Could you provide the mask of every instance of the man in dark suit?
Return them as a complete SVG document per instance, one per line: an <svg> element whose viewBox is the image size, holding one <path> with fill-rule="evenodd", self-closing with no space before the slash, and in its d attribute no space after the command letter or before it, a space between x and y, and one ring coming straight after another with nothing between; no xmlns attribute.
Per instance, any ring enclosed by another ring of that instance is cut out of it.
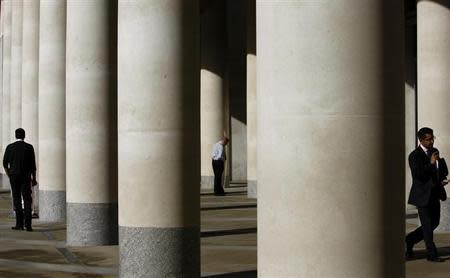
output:
<svg viewBox="0 0 450 278"><path fill-rule="evenodd" d="M444 201L447 197L446 192L444 187L447 183L448 168L444 159L439 157L439 151L433 147L435 137L432 129L425 127L419 130L417 134L420 143L418 147L410 154L408 159L413 181L408 203L416 206L418 210L421 226L406 236L406 246L407 248L406 255L408 259L414 256L413 245L424 239L427 251L427 260L434 262L444 262L438 255L436 247L433 241L433 231L439 225L440 217L440 200Z"/></svg>
<svg viewBox="0 0 450 278"><path fill-rule="evenodd" d="M11 229L18 230L23 230L25 225L26 231L32 231L32 210L31 205L32 201L31 192L31 186L37 183L36 180L36 166L34 149L32 145L25 142L24 143L25 131L21 128L15 130L16 142L9 144L5 151L3 161L3 166L10 180L11 187L13 198L13 204L16 216L16 225ZM24 211L22 208L22 197L24 204Z"/></svg>

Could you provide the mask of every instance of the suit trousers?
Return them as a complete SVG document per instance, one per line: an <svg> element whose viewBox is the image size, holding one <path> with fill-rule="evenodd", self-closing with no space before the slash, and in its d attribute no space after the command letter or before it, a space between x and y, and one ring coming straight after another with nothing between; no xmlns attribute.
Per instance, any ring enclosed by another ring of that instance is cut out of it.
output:
<svg viewBox="0 0 450 278"><path fill-rule="evenodd" d="M224 192L224 190L222 186L222 177L224 169L224 161L220 160L212 160L212 165L214 173L214 193L217 194L223 194Z"/></svg>
<svg viewBox="0 0 450 278"><path fill-rule="evenodd" d="M11 189L13 197L13 204L16 216L16 227L24 227L31 228L32 219L32 215L31 204L32 203L31 182L29 179L26 179L21 176L15 176L10 176ZM22 197L24 204L22 209Z"/></svg>
<svg viewBox="0 0 450 278"><path fill-rule="evenodd" d="M423 207L418 207L418 212L421 226L406 236L406 240L407 246L412 246L417 243L424 239L426 247L429 256L437 256L437 250L433 240L433 232L439 224L440 220L440 200L430 200L430 202L427 206Z"/></svg>

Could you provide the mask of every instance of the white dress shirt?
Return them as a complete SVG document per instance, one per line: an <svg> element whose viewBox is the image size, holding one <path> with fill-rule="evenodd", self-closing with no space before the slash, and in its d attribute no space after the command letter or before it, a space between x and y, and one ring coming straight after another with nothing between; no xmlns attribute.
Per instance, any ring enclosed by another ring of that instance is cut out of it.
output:
<svg viewBox="0 0 450 278"><path fill-rule="evenodd" d="M224 145L222 140L214 144L212 152L212 159L215 160L220 160L224 161L226 160L225 149Z"/></svg>

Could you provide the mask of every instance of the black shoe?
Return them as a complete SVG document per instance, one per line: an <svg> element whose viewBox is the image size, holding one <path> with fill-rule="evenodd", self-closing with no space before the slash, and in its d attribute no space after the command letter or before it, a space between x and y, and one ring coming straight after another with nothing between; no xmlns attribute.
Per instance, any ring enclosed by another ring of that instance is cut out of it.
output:
<svg viewBox="0 0 450 278"><path fill-rule="evenodd" d="M37 213L33 213L32 216L32 218L39 218L39 215Z"/></svg>
<svg viewBox="0 0 450 278"><path fill-rule="evenodd" d="M223 192L224 193L214 193L215 196L223 196L227 195Z"/></svg>
<svg viewBox="0 0 450 278"><path fill-rule="evenodd" d="M413 250L413 245L411 245L407 243L406 244L406 259L410 259L414 258L415 254Z"/></svg>
<svg viewBox="0 0 450 278"><path fill-rule="evenodd" d="M27 232L31 232L34 230L30 227L27 227L26 230Z"/></svg>
<svg viewBox="0 0 450 278"><path fill-rule="evenodd" d="M11 227L11 229L16 230L24 230L24 227L18 226L13 226L15 227Z"/></svg>
<svg viewBox="0 0 450 278"><path fill-rule="evenodd" d="M444 262L445 260L435 255L436 256L427 256L427 260L433 262Z"/></svg>

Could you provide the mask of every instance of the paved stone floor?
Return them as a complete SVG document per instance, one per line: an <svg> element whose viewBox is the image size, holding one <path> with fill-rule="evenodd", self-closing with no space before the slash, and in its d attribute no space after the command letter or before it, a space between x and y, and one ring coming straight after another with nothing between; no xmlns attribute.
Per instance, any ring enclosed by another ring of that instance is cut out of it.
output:
<svg viewBox="0 0 450 278"><path fill-rule="evenodd" d="M16 231L10 229L14 224L14 219L10 217L11 201L9 192L0 192L0 277L62 277L117 277L118 269L118 246L86 247L69 247L65 245L66 229L65 224L52 224L33 219L34 232ZM201 194L201 264L202 277L218 278L235 277L256 277L256 200L246 199L246 188L239 183L225 190L229 193L223 197L218 197L206 191Z"/></svg>
<svg viewBox="0 0 450 278"><path fill-rule="evenodd" d="M0 277L62 277L117 277L118 269L118 246L84 247L69 247L65 245L65 224L50 224L38 220L34 221L34 232L14 231L9 228L15 223L10 216L10 196L8 192L0 192ZM201 243L202 277L216 278L241 277L251 278L256 276L256 200L246 198L246 188L241 184L237 184L227 189L228 194L223 197L218 197L204 190L201 195ZM423 242L417 245L416 250L418 254L417 259L406 262L406 268L407 278L439 278L450 277L450 233L436 234L435 239L440 252L448 260L440 264L426 262ZM406 226L407 232L417 227L418 221L415 213L410 212Z"/></svg>

